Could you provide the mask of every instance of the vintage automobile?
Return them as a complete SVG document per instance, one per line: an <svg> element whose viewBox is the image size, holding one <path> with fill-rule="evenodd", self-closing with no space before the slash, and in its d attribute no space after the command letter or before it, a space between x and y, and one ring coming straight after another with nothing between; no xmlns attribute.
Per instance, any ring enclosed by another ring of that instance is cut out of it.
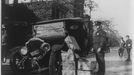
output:
<svg viewBox="0 0 134 75"><path fill-rule="evenodd" d="M74 53L79 54L77 55L81 56L82 50L86 49L86 44L85 42L87 41L86 32L83 27L83 19L81 18L67 18L63 19L58 19L54 20L37 22L32 24L32 30L33 34L32 35L33 37L28 40L25 44L24 46L19 46L12 49L17 51L13 53L11 57L10 64L10 65L14 72L40 72L45 70L49 70L49 75L62 75L62 62L61 53L62 51L66 51L69 49L69 45L66 43L65 38L68 36L70 36L71 42L70 46ZM77 72L77 60L78 58L74 55L76 66L75 72Z"/></svg>

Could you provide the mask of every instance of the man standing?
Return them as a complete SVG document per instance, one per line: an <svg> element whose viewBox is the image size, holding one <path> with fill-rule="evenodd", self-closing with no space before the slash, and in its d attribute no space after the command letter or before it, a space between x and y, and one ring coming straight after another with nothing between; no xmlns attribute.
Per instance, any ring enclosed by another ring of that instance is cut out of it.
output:
<svg viewBox="0 0 134 75"><path fill-rule="evenodd" d="M126 61L131 61L130 54L132 47L132 41L129 37L129 35L126 35L127 40L126 41L126 47L128 55L128 57Z"/></svg>
<svg viewBox="0 0 134 75"><path fill-rule="evenodd" d="M99 67L98 74L101 75L105 75L105 52L107 48L108 37L106 37L106 32L102 29L102 25L101 22L97 22L96 25L97 29L95 33L94 32L94 36L93 40L94 38L93 43L93 47L96 55L96 59L98 63Z"/></svg>

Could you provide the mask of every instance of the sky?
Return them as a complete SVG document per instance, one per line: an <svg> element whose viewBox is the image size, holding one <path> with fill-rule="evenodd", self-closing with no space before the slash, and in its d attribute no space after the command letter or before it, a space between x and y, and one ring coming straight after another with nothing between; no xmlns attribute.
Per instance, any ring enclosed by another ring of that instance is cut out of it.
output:
<svg viewBox="0 0 134 75"><path fill-rule="evenodd" d="M116 26L114 28L119 31L119 33L123 36L127 35L127 34L131 36L132 34L132 0L92 0L94 1L98 4L98 8L95 9L92 13L92 18L95 19L111 19L113 24Z"/></svg>

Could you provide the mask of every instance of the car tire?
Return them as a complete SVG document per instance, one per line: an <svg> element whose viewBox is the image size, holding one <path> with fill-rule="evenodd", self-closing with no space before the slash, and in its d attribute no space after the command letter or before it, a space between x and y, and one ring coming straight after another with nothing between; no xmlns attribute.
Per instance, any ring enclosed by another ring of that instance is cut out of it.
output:
<svg viewBox="0 0 134 75"><path fill-rule="evenodd" d="M16 74L23 73L24 71L17 68L16 62L18 62L16 60L19 59L17 55L17 53L15 53L12 57L11 55L10 62L10 66L14 74L15 73ZM20 60L18 60L18 61L19 61Z"/></svg>

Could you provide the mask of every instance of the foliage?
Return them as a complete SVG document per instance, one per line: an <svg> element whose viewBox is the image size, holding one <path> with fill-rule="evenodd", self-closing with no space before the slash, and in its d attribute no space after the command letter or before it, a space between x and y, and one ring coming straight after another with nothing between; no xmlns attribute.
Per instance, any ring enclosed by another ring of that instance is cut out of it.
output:
<svg viewBox="0 0 134 75"><path fill-rule="evenodd" d="M42 1L44 2L40 2L28 3L24 5L27 6L29 10L33 11L33 12L39 19L40 20L46 20L51 19L52 11L52 2L48 2Z"/></svg>
<svg viewBox="0 0 134 75"><path fill-rule="evenodd" d="M3 9L3 13L2 16L3 14L2 18L3 16L3 21L20 21L33 22L38 21L37 15L36 17L35 14L25 6L22 4L18 4L20 5L11 5L13 6L7 5L2 6L4 7Z"/></svg>
<svg viewBox="0 0 134 75"><path fill-rule="evenodd" d="M83 6L84 2L83 4L84 0L58 0L57 2L57 0L53 3L57 4L53 7L56 7L58 10L57 14L58 13L59 14L59 18L63 18L76 17L81 17L83 14Z"/></svg>
<svg viewBox="0 0 134 75"><path fill-rule="evenodd" d="M120 44L120 38L119 34L117 30L114 30L114 28L111 20L99 20L102 24L103 30L106 31L107 35L108 39L109 37L109 42L110 46L114 47L115 46L119 46Z"/></svg>
<svg viewBox="0 0 134 75"><path fill-rule="evenodd" d="M89 13L91 16L91 12L95 10L96 7L97 9L98 5L95 1L91 0L85 0L84 5L84 10L85 8L84 13L84 14L88 14ZM87 11L88 11L89 12L87 12Z"/></svg>
<svg viewBox="0 0 134 75"><path fill-rule="evenodd" d="M65 18L76 17L80 17L83 13L83 3L80 3L84 1L82 0L59 0L47 1L43 1L28 3L24 3L18 4L16 1L18 0L14 0L15 2L14 4L10 5L4 5L4 16L2 17L8 17L9 20L20 21L27 21L29 22L41 20L48 20L58 18Z"/></svg>

